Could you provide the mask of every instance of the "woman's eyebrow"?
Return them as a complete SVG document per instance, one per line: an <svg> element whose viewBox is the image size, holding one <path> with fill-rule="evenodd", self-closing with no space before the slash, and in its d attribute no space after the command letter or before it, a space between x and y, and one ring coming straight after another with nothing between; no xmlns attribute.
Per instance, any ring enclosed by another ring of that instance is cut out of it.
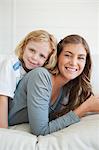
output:
<svg viewBox="0 0 99 150"><path fill-rule="evenodd" d="M76 53L72 53L71 51L63 51L66 53L74 54ZM79 54L77 55L82 56L86 57L86 54Z"/></svg>
<svg viewBox="0 0 99 150"><path fill-rule="evenodd" d="M86 56L85 54L79 54L79 56L87 57Z"/></svg>
<svg viewBox="0 0 99 150"><path fill-rule="evenodd" d="M73 53L69 51L65 51L63 52L68 53L73 54Z"/></svg>

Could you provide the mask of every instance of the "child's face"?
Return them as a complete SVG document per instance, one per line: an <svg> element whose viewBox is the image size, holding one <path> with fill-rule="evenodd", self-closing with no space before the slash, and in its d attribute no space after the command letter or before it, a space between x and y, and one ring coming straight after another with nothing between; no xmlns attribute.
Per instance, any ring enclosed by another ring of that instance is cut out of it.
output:
<svg viewBox="0 0 99 150"><path fill-rule="evenodd" d="M75 78L81 74L85 66L86 61L86 57L87 53L85 49L82 44L68 44L65 46L64 47L58 59L58 65L60 72L60 73L64 79L64 80L68 82L69 81Z"/></svg>
<svg viewBox="0 0 99 150"><path fill-rule="evenodd" d="M47 60L49 55L51 52L52 51L48 42L41 42L43 41L37 42L33 41L29 41L24 50L23 51L23 60L26 68L30 70L40 66L43 66L46 61Z"/></svg>

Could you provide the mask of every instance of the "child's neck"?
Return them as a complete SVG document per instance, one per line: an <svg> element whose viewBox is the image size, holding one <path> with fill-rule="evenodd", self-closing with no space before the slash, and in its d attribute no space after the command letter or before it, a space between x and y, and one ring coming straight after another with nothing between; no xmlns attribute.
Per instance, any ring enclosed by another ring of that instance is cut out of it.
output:
<svg viewBox="0 0 99 150"><path fill-rule="evenodd" d="M23 60L22 59L18 59L21 61L22 65L22 66L27 73L31 70L27 69L25 65Z"/></svg>

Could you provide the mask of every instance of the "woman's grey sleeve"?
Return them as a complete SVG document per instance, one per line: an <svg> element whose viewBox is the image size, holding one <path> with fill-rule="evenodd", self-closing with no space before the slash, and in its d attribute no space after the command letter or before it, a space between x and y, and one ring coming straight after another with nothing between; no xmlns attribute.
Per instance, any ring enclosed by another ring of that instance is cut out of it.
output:
<svg viewBox="0 0 99 150"><path fill-rule="evenodd" d="M28 79L27 88L27 97L28 113L29 121L32 131L33 134L38 135L45 135L59 130L64 128L69 125L77 122L79 121L78 115L77 117L72 111L65 115L61 117L56 119L49 122L49 105L51 97L52 89L51 80L49 72L44 68L39 68L34 71L31 71L31 72Z"/></svg>

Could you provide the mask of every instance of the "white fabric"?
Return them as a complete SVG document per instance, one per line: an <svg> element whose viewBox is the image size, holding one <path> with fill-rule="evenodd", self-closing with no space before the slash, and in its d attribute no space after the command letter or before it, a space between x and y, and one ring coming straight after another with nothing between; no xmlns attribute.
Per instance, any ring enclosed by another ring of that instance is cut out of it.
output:
<svg viewBox="0 0 99 150"><path fill-rule="evenodd" d="M14 55L10 55L4 58L4 60L2 57L2 60L0 64L0 94L8 96L12 98L13 98L14 94L14 92L18 83L25 73L26 73L22 67L20 62L18 58L13 54Z"/></svg>
<svg viewBox="0 0 99 150"><path fill-rule="evenodd" d="M18 125L11 127L11 129L0 129L0 150L41 150L99 150L99 114L93 114L95 115L90 115L83 118L82 118L80 122L72 125L64 129L45 136L39 136L37 137L27 132L30 132L30 129L28 124L24 124ZM15 131L17 130L23 130L23 131ZM26 132L22 132L24 131ZM12 130L13 129L15 130Z"/></svg>
<svg viewBox="0 0 99 150"><path fill-rule="evenodd" d="M38 146L39 150L99 150L99 113L98 115L94 115L88 116L82 119L81 122L74 124L70 126L69 127L57 132L50 135L44 136L39 136L38 139Z"/></svg>
<svg viewBox="0 0 99 150"><path fill-rule="evenodd" d="M36 150L37 137L31 134L25 132L19 131L8 129L0 129L0 150Z"/></svg>
<svg viewBox="0 0 99 150"><path fill-rule="evenodd" d="M30 127L28 123L24 123L22 124L11 126L9 126L9 129L17 130L24 131L30 133L31 133Z"/></svg>

